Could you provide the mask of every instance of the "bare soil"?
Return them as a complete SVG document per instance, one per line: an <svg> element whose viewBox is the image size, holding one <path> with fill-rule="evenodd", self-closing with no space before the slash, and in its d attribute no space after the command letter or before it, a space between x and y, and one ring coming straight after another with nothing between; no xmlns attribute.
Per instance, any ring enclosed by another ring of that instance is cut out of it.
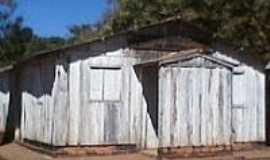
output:
<svg viewBox="0 0 270 160"><path fill-rule="evenodd" d="M23 147L17 144L14 143L6 145L0 147L0 160L169 160L165 158L158 158L149 156L139 153L132 154L114 155L110 156L88 157L71 157L53 158L47 155L39 153L36 152ZM234 152L229 154L217 156L216 157L196 158L187 158L183 159L175 157L171 160L270 160L270 147L264 147L255 150L245 151Z"/></svg>

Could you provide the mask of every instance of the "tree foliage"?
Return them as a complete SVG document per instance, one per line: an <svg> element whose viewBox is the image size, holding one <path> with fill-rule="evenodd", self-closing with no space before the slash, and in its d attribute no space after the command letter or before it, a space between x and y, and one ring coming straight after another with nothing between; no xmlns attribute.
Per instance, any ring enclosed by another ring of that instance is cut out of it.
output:
<svg viewBox="0 0 270 160"><path fill-rule="evenodd" d="M97 25L84 24L82 25L75 25L70 28L69 31L71 35L69 41L71 43L78 43L90 40L92 40L102 35L100 31L101 27Z"/></svg>
<svg viewBox="0 0 270 160"><path fill-rule="evenodd" d="M102 22L101 27L94 31L90 26L88 34L81 34L83 38L81 39L88 39L87 37L103 36L108 35L126 30L139 28L139 27L162 21L168 18L177 17L208 30L213 33L213 38L221 38L231 42L244 48L252 48L259 54L264 55L270 53L270 23L268 19L270 19L270 0L108 0L111 6ZM84 27L80 33L85 33L86 31Z"/></svg>
<svg viewBox="0 0 270 160"><path fill-rule="evenodd" d="M30 55L35 54L35 53L44 51L48 50L52 50L66 45L66 39L59 37L42 37L35 35L33 35L31 39L27 44L26 42L26 50L24 51L24 55Z"/></svg>
<svg viewBox="0 0 270 160"><path fill-rule="evenodd" d="M94 39L110 35L113 33L114 33L111 26L111 22L110 24L113 15L112 12L111 8L108 8L108 9L101 19L96 22L97 23L91 24L87 24L75 25L69 28L70 38L69 36L68 43L70 44L84 42L94 40Z"/></svg>
<svg viewBox="0 0 270 160"><path fill-rule="evenodd" d="M3 65L11 63L15 61L19 58L27 54L32 54L39 51L44 50L52 49L61 46L65 45L65 40L61 38L57 37L52 37L46 38L40 37L34 34L31 28L27 27L23 25L23 19L20 17L13 17L13 12L16 8L16 3L12 0L0 0L0 65Z"/></svg>
<svg viewBox="0 0 270 160"><path fill-rule="evenodd" d="M256 49L256 52L264 54L270 52L269 44L270 42L270 23L268 20L270 17L270 0L198 0L165 0L167 1L159 0L116 0L117 8L114 13L111 23L112 30L115 32L131 28L135 28L160 21L167 17L176 16L180 17L184 20L200 26L212 32L214 38L220 38L225 39L243 47Z"/></svg>
<svg viewBox="0 0 270 160"><path fill-rule="evenodd" d="M113 32L118 32L124 30L132 29L140 27L146 25L161 21L162 20L171 16L174 16L178 14L180 9L182 5L181 0L146 0L148 1L140 0L115 0L114 3L115 7L114 5L115 10L112 13L112 17L110 22L111 26Z"/></svg>
<svg viewBox="0 0 270 160"><path fill-rule="evenodd" d="M9 22L1 32L2 32L2 35L0 39L0 57L1 61L7 63L11 62L15 60L23 55L26 49L26 45L30 40L31 42L32 35L32 31L31 29L26 27L22 27L22 21L21 19L17 19L13 22Z"/></svg>
<svg viewBox="0 0 270 160"><path fill-rule="evenodd" d="M256 53L265 55L269 54L270 50L269 46L270 40L270 23L266 20L270 18L270 1L264 0L239 0L235 1L231 0L216 0L208 1L204 0L197 5L194 5L191 3L186 6L191 9L195 16L189 16L189 14L183 16L183 19L186 19L207 29L213 32L213 37L225 39L244 48L253 49Z"/></svg>

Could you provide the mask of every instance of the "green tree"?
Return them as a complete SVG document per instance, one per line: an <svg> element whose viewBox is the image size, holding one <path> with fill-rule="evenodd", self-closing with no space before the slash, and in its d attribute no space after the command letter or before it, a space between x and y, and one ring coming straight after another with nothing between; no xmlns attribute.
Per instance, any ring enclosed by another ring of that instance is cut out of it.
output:
<svg viewBox="0 0 270 160"><path fill-rule="evenodd" d="M111 27L113 32L117 32L125 30L137 28L146 25L161 21L162 20L171 16L175 16L179 13L179 9L183 7L182 6L181 0L146 0L148 1L140 0L115 0L114 3L114 10L112 13L112 18L110 22L107 23L111 23Z"/></svg>
<svg viewBox="0 0 270 160"><path fill-rule="evenodd" d="M213 32L213 38L220 38L225 39L243 47L255 49L256 52L264 55L269 53L270 49L269 45L270 41L270 23L268 20L270 17L270 0L198 0L147 0L149 1L141 0L115 0L116 5L117 4L115 12L113 12L112 20L110 21L112 30L113 32L117 32L131 28L137 28L148 24L155 23L172 16L181 18L186 21L192 22L192 23Z"/></svg>
<svg viewBox="0 0 270 160"><path fill-rule="evenodd" d="M69 40L70 43L78 43L92 40L100 36L101 36L100 28L101 29L98 25L85 24L81 24L83 25L75 25L70 28L69 31L71 35L70 39Z"/></svg>
<svg viewBox="0 0 270 160"><path fill-rule="evenodd" d="M19 18L14 21L15 22L10 22L2 32L2 36L0 40L0 58L2 63L9 63L24 55L26 49L27 43L29 43L31 41L33 34L31 29L26 27L22 27L22 19Z"/></svg>
<svg viewBox="0 0 270 160"><path fill-rule="evenodd" d="M159 22L169 18L180 18L209 31L213 33L213 38L221 38L247 49L252 49L260 55L270 55L270 22L267 20L270 19L270 0L108 0L110 7L102 20L98 22L101 27L93 29L93 25L89 25L88 27L80 26L76 26L77 31L72 33L78 37L83 37L82 39L90 39L86 37L93 37L104 36L127 30L134 29L147 25ZM77 38L80 42L81 38Z"/></svg>
<svg viewBox="0 0 270 160"><path fill-rule="evenodd" d="M46 38L38 36L33 33L32 29L23 25L23 19L20 17L13 17L13 13L16 8L16 3L12 0L0 0L0 66L11 63L22 57L26 55L34 54L35 52L39 52L43 50L48 50L52 49L57 48L66 44L66 40L62 38L58 37L52 37Z"/></svg>
<svg viewBox="0 0 270 160"><path fill-rule="evenodd" d="M12 62L13 61L22 55L25 49L25 44L29 41L31 40L32 35L32 31L30 28L22 26L23 19L19 17L15 18L12 18L12 14L15 8L16 8L16 4L11 0L4 0L0 1L0 60L1 65Z"/></svg>
<svg viewBox="0 0 270 160"><path fill-rule="evenodd" d="M110 35L113 33L111 26L111 22L110 24L113 14L112 15L112 10L113 9L109 8L108 9L104 14L101 19L97 22L93 24L87 24L75 25L69 28L70 38L69 36L68 43L70 44L84 42L90 41L95 39L98 38Z"/></svg>
<svg viewBox="0 0 270 160"><path fill-rule="evenodd" d="M33 35L30 41L26 43L26 48L24 52L24 55L32 55L39 52L47 50L52 50L61 47L65 46L67 42L66 43L66 39L59 37L41 37L34 35Z"/></svg>

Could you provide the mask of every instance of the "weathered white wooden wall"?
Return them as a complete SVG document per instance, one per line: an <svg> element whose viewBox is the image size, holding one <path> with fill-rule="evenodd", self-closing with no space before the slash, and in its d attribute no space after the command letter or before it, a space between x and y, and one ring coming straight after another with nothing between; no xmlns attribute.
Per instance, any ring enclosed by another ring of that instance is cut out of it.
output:
<svg viewBox="0 0 270 160"><path fill-rule="evenodd" d="M70 123L69 138L73 140L66 142L71 145L88 145L111 144L136 144L143 148L148 147L153 148L157 147L157 136L154 130L149 116L147 112L147 106L142 91L142 87L138 77L133 66L136 62L135 58L126 57L125 50L118 50L118 51L107 53L105 55L94 57L81 61L76 61L70 64L69 82L70 86L70 115Z"/></svg>
<svg viewBox="0 0 270 160"><path fill-rule="evenodd" d="M91 57L86 59L80 59L80 54L72 54L69 65L66 59L60 58L56 61L44 61L35 65L31 65L22 70L22 82L21 84L23 89L22 100L23 111L21 128L22 138L57 146L78 145L131 144L136 144L142 148L156 148L158 144L158 140L151 121L150 117L147 112L147 107L138 73L135 73L135 69L133 65L138 60L125 56L126 50L119 50L95 57ZM106 81L107 85L100 86L102 81ZM103 87L102 94L99 87ZM102 98L106 98L105 102Z"/></svg>
<svg viewBox="0 0 270 160"><path fill-rule="evenodd" d="M217 145L227 145L231 143L231 74L230 70L223 68L207 69L209 68L195 68L191 67L185 68L165 66L160 69L160 85L159 108L159 133L160 147L198 146Z"/></svg>
<svg viewBox="0 0 270 160"><path fill-rule="evenodd" d="M10 95L9 84L9 76L8 72L3 72L1 73L0 74L0 132L3 133L5 132L7 119L9 106Z"/></svg>
<svg viewBox="0 0 270 160"><path fill-rule="evenodd" d="M79 53L65 54L71 57L60 56L44 59L38 63L28 64L22 68L21 77L22 99L22 110L21 133L22 139L26 139L56 146L62 146L118 144L136 144L141 148L150 148L193 145L191 146L229 144L233 141L239 142L258 141L264 141L264 75L249 67L244 67L244 74L238 74L231 77L231 72L223 67L217 67L209 62L206 67L187 68L191 63L183 63L178 66L163 67L160 69L159 96L159 131L157 136L147 109L147 104L140 78L141 74L140 70L135 69L134 65L144 60L139 57L130 57L130 50L121 50L105 53L95 57L83 57L89 53ZM192 63L197 62L196 58Z"/></svg>
<svg viewBox="0 0 270 160"><path fill-rule="evenodd" d="M265 141L265 75L254 69L244 65L235 68L235 73L233 77L233 126L234 138L232 139L236 142L261 142Z"/></svg>
<svg viewBox="0 0 270 160"><path fill-rule="evenodd" d="M49 61L45 60L41 63L31 64L22 69L21 75L22 103L21 132L22 139L26 139L39 142L41 143L52 144L66 139L65 130L67 130L67 122L68 122L66 109L67 107L67 72L65 68L65 62L61 62L59 59L55 64L55 61Z"/></svg>
<svg viewBox="0 0 270 160"><path fill-rule="evenodd" d="M212 55L221 60L229 61L239 66L234 68L233 83L233 100L232 113L233 117L232 121L233 127L233 142L264 142L265 140L266 129L265 128L266 124L265 123L266 118L265 117L266 113L265 112L265 75L263 72L241 63L240 61L219 53L218 51Z"/></svg>

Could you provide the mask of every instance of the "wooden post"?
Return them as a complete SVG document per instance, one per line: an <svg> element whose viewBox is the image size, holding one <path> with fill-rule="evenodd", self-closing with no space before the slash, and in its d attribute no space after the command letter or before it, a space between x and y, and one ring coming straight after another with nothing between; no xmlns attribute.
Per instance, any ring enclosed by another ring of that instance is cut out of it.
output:
<svg viewBox="0 0 270 160"><path fill-rule="evenodd" d="M266 79L265 83L266 81L265 87L266 85L266 110L265 108L266 112L266 144L269 145L270 145L270 69L268 68L265 71Z"/></svg>

